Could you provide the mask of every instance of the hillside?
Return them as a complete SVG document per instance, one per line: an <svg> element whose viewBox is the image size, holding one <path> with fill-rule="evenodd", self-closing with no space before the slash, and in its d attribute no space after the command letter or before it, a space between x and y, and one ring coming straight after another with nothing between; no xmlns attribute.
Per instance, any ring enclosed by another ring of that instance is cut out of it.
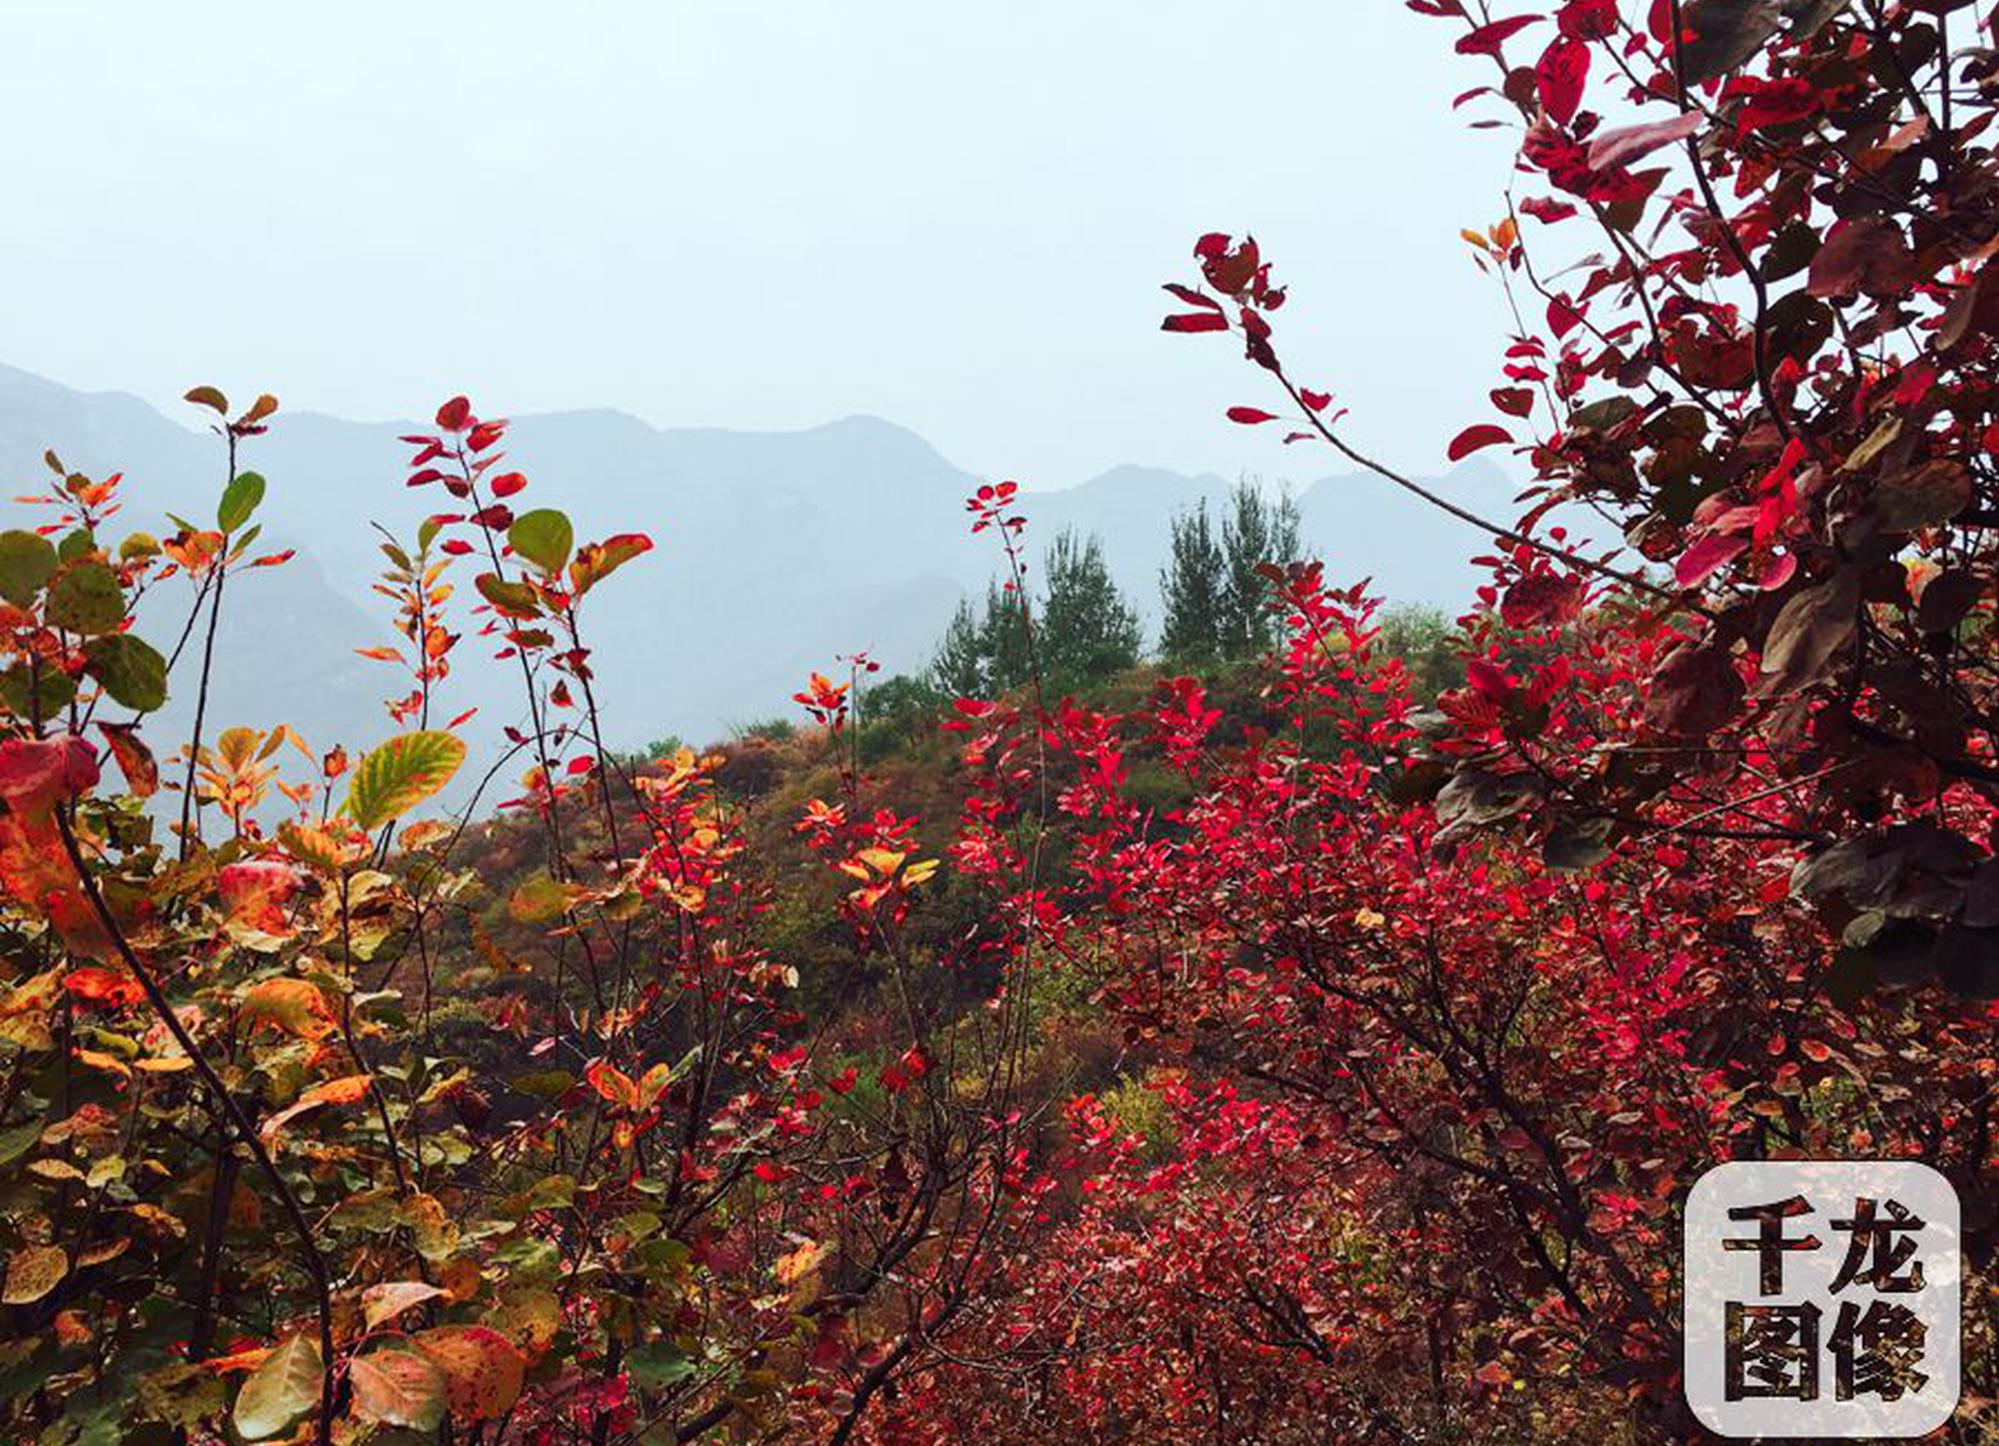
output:
<svg viewBox="0 0 1999 1446"><path fill-rule="evenodd" d="M864 649L892 672L920 670L961 596L981 590L1000 562L990 540L969 535L962 501L979 480L905 428L860 416L793 433L655 428L629 415L600 409L518 417L509 438L510 464L529 472L539 498L570 511L584 531L648 530L658 547L593 621L609 743L631 750L668 736L707 740L779 711L807 672ZM222 716L295 724L315 743L367 744L390 731L379 701L391 684L352 649L387 641L384 611L369 590L381 563L370 521L406 537L442 496L403 489L406 422L362 423L287 410L280 427L246 445L244 463L271 479L261 516L269 544L299 548L291 565L255 577L224 616L215 697ZM28 373L0 367L0 476L14 493L41 487L43 449L59 442L65 465L97 475L124 469L131 526L163 528L167 512L205 519L220 489L220 444L128 395L74 391ZM1338 475L1297 487L1304 541L1336 577L1372 579L1388 598L1456 607L1475 581L1465 560L1483 546L1476 533L1367 477ZM1234 479L1133 466L1027 497L1030 549L1066 526L1101 535L1110 572L1152 630L1170 517L1204 498L1217 505ZM514 696L497 670L462 667L442 695L448 709L482 708L470 731L476 747L514 719ZM1474 459L1443 479L1445 490L1500 515L1509 510L1511 489L1491 464ZM179 624L177 593L150 601L156 632Z"/></svg>

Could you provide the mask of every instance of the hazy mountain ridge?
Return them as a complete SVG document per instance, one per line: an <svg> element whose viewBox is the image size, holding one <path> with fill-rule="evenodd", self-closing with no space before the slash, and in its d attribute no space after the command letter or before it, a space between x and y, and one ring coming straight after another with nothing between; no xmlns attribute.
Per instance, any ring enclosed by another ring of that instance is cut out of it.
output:
<svg viewBox="0 0 1999 1446"><path fill-rule="evenodd" d="M994 538L969 534L962 500L979 481L914 433L879 418L851 417L802 431L757 433L698 428L660 429L620 411L588 410L519 416L508 437L509 464L530 476L521 504L563 507L584 539L635 529L650 533L659 549L598 592L584 615L612 746L637 747L667 734L704 741L748 720L791 711L787 700L807 671L866 649L890 672L921 669L959 597L982 588L1002 562ZM315 744L364 745L391 730L379 701L399 682L392 669L356 658L353 649L393 641L384 601L369 591L381 561L374 521L407 538L423 516L450 503L441 489L408 490L400 433L431 429L417 422L360 423L308 412L281 413L270 435L246 443L242 462L271 481L261 516L268 544L300 549L288 567L245 574L225 610L212 717L263 724L290 720ZM222 444L124 393L81 393L29 373L0 366L0 466L9 495L41 490L45 447L91 475L124 471L127 526L162 528L168 511L206 522L222 487ZM1368 577L1390 598L1452 605L1465 600L1476 577L1465 560L1485 547L1480 534L1370 476L1327 477L1297 489L1306 541L1338 580ZM1031 556L1062 526L1100 533L1113 574L1151 624L1171 516L1207 498L1212 509L1225 499L1230 479L1124 465L1073 487L1025 494ZM492 733L519 713L518 679L482 659L483 640L467 635L440 701L447 713L480 706L479 732ZM1439 485L1477 510L1508 516L1512 487L1494 466L1474 460ZM147 631L168 646L185 616L186 591L170 583L148 609Z"/></svg>

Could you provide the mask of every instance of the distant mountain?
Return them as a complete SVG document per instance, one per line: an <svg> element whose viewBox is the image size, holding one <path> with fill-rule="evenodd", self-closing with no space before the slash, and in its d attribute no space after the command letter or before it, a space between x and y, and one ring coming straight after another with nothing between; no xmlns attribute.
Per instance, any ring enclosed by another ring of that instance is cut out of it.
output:
<svg viewBox="0 0 1999 1446"><path fill-rule="evenodd" d="M582 539L630 529L650 532L659 550L607 584L585 616L612 746L632 748L671 734L698 741L791 708L788 699L808 670L865 649L890 672L921 669L958 599L983 587L1001 561L992 537L969 535L962 499L979 482L913 433L877 418L853 417L792 433L657 428L613 410L519 416L508 437L509 461L532 479L523 500L568 510ZM247 444L243 460L271 481L262 516L269 544L300 549L292 565L244 576L226 611L212 716L255 724L291 721L316 745L364 746L391 731L379 701L394 681L388 669L355 657L354 649L391 640L381 600L369 591L381 561L373 521L406 538L445 495L405 489L401 433L431 428L412 422L364 423L284 411L270 435ZM10 494L41 490L45 447L92 475L123 471L131 526L160 528L168 511L206 520L223 484L221 443L122 393L81 393L28 373L0 366L0 477ZM1391 599L1459 604L1475 582L1466 560L1486 545L1480 534L1369 475L1315 480L1298 493L1306 541L1337 579L1369 578ZM1172 516L1206 498L1214 508L1230 489L1227 479L1127 465L1066 489L1025 494L1033 549L1066 525L1101 534L1116 579L1151 620ZM492 735L521 711L506 669L486 666L468 635L442 706L481 709L479 727ZM1474 460L1435 484L1475 509L1508 517L1512 488L1494 466ZM148 606L147 632L170 644L186 601L170 587Z"/></svg>

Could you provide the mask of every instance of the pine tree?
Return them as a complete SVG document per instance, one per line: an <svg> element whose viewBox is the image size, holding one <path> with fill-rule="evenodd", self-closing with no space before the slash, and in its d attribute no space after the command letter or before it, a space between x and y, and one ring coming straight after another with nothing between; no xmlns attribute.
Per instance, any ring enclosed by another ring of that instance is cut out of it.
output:
<svg viewBox="0 0 1999 1446"><path fill-rule="evenodd" d="M1073 531L1066 530L1055 538L1045 555L1046 593L1039 620L1040 659L1046 683L1062 692L1109 676L1136 663L1142 643L1137 615L1124 601L1104 562L1100 540L1094 534L1080 541Z"/></svg>
<svg viewBox="0 0 1999 1446"><path fill-rule="evenodd" d="M1284 564L1299 560L1302 552L1299 511L1287 491L1273 501L1266 497L1254 478L1239 481L1232 494L1230 515L1223 520L1221 539L1224 572L1219 631L1221 655L1232 660L1256 655L1269 647L1276 633L1276 622L1268 606L1271 588L1256 569L1264 563Z"/></svg>
<svg viewBox="0 0 1999 1446"><path fill-rule="evenodd" d="M988 696L995 696L1028 683L1033 675L1032 654L1026 622L1018 594L995 581L989 583L980 635Z"/></svg>
<svg viewBox="0 0 1999 1446"><path fill-rule="evenodd" d="M962 599L938 646L931 665L931 676L939 690L952 697L982 697L986 695L988 678L981 625L969 599Z"/></svg>
<svg viewBox="0 0 1999 1446"><path fill-rule="evenodd" d="M1199 665L1213 662L1220 656L1222 616L1226 586L1223 555L1210 522L1205 498L1191 511L1172 518L1170 563L1161 573L1161 596L1164 613L1160 643L1161 654L1169 661Z"/></svg>

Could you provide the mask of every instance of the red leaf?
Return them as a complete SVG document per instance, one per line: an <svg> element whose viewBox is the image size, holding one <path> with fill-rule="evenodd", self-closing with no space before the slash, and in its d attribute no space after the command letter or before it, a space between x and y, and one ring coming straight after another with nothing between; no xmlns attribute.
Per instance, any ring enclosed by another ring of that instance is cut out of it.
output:
<svg viewBox="0 0 1999 1446"><path fill-rule="evenodd" d="M1507 443L1513 440L1509 432L1495 424L1478 424L1468 428L1457 436L1450 445L1447 455L1452 462L1460 461L1466 456L1490 446Z"/></svg>
<svg viewBox="0 0 1999 1446"><path fill-rule="evenodd" d="M1863 216L1837 223L1810 264L1806 290L1813 296L1846 296L1859 292L1876 296L1890 295L1909 285L1913 277L1913 256L1897 222L1882 216Z"/></svg>
<svg viewBox="0 0 1999 1446"><path fill-rule="evenodd" d="M1518 210L1546 224L1552 224L1569 218L1577 214L1577 209L1573 204L1556 200L1552 198L1536 197L1520 201Z"/></svg>
<svg viewBox="0 0 1999 1446"><path fill-rule="evenodd" d="M1506 18L1477 27L1457 41L1455 48L1459 54L1498 54L1504 41L1528 26L1545 18L1537 14Z"/></svg>
<svg viewBox="0 0 1999 1446"><path fill-rule="evenodd" d="M1275 419L1276 414L1249 406L1235 406L1228 409L1226 414L1229 420L1238 424L1253 425L1264 423Z"/></svg>
<svg viewBox="0 0 1999 1446"><path fill-rule="evenodd" d="M1541 102L1551 118L1565 126L1573 119L1584 93L1590 69L1590 52L1587 43L1564 36L1554 41L1541 56L1536 68L1536 85Z"/></svg>
<svg viewBox="0 0 1999 1446"><path fill-rule="evenodd" d="M1795 554L1788 552L1770 556L1762 563L1762 570L1757 579L1759 587L1765 591L1774 591L1789 581L1796 571L1797 559Z"/></svg>
<svg viewBox="0 0 1999 1446"><path fill-rule="evenodd" d="M1605 39L1615 34L1619 22L1617 0L1568 0L1557 15L1558 26L1564 35L1578 40Z"/></svg>
<svg viewBox="0 0 1999 1446"><path fill-rule="evenodd" d="M1198 312L1193 313L1169 315L1163 320L1161 329L1165 331L1190 333L1218 331L1227 331L1228 325L1226 317L1216 312Z"/></svg>
<svg viewBox="0 0 1999 1446"><path fill-rule="evenodd" d="M1175 283L1166 283L1163 288L1185 303L1208 309L1219 313L1223 309L1220 302L1192 288Z"/></svg>
<svg viewBox="0 0 1999 1446"><path fill-rule="evenodd" d="M1697 586L1749 547L1749 539L1743 536L1713 533L1695 542L1680 558L1675 569L1676 580L1683 587Z"/></svg>
<svg viewBox="0 0 1999 1446"><path fill-rule="evenodd" d="M1578 576L1538 573L1521 578L1508 589L1501 603L1502 621L1513 628L1527 628L1551 622L1563 622L1574 616L1583 597L1583 589Z"/></svg>
<svg viewBox="0 0 1999 1446"><path fill-rule="evenodd" d="M436 415L437 424L446 431L455 432L462 431L470 419L471 411L469 399L461 395L452 398L441 406Z"/></svg>
<svg viewBox="0 0 1999 1446"><path fill-rule="evenodd" d="M1788 77L1766 82L1746 77L1732 83L1729 88L1731 94L1743 94L1747 98L1735 117L1738 135L1743 136L1760 129L1796 121L1812 115L1819 109L1820 99L1817 90L1810 82L1798 77Z"/></svg>
<svg viewBox="0 0 1999 1446"><path fill-rule="evenodd" d="M1595 136L1589 147L1588 164L1592 170L1601 171L1623 165L1690 136L1700 128L1702 117L1697 113L1689 112L1674 118L1606 131Z"/></svg>
<svg viewBox="0 0 1999 1446"><path fill-rule="evenodd" d="M518 472L511 472L494 477L488 484L493 497L502 499L516 494L524 488L527 480L524 475Z"/></svg>
<svg viewBox="0 0 1999 1446"><path fill-rule="evenodd" d="M15 813L30 817L47 813L58 799L86 791L98 782L99 772L94 752L86 740L74 734L44 739L13 739L0 744L0 795Z"/></svg>
<svg viewBox="0 0 1999 1446"><path fill-rule="evenodd" d="M1466 661L1467 682L1474 691L1493 702L1502 704L1516 691L1504 671L1485 658L1471 658Z"/></svg>
<svg viewBox="0 0 1999 1446"><path fill-rule="evenodd" d="M145 998L144 990L130 973L94 967L86 967L71 971L64 979L64 986L71 995L82 1001L105 1004L114 1007L138 1003Z"/></svg>

